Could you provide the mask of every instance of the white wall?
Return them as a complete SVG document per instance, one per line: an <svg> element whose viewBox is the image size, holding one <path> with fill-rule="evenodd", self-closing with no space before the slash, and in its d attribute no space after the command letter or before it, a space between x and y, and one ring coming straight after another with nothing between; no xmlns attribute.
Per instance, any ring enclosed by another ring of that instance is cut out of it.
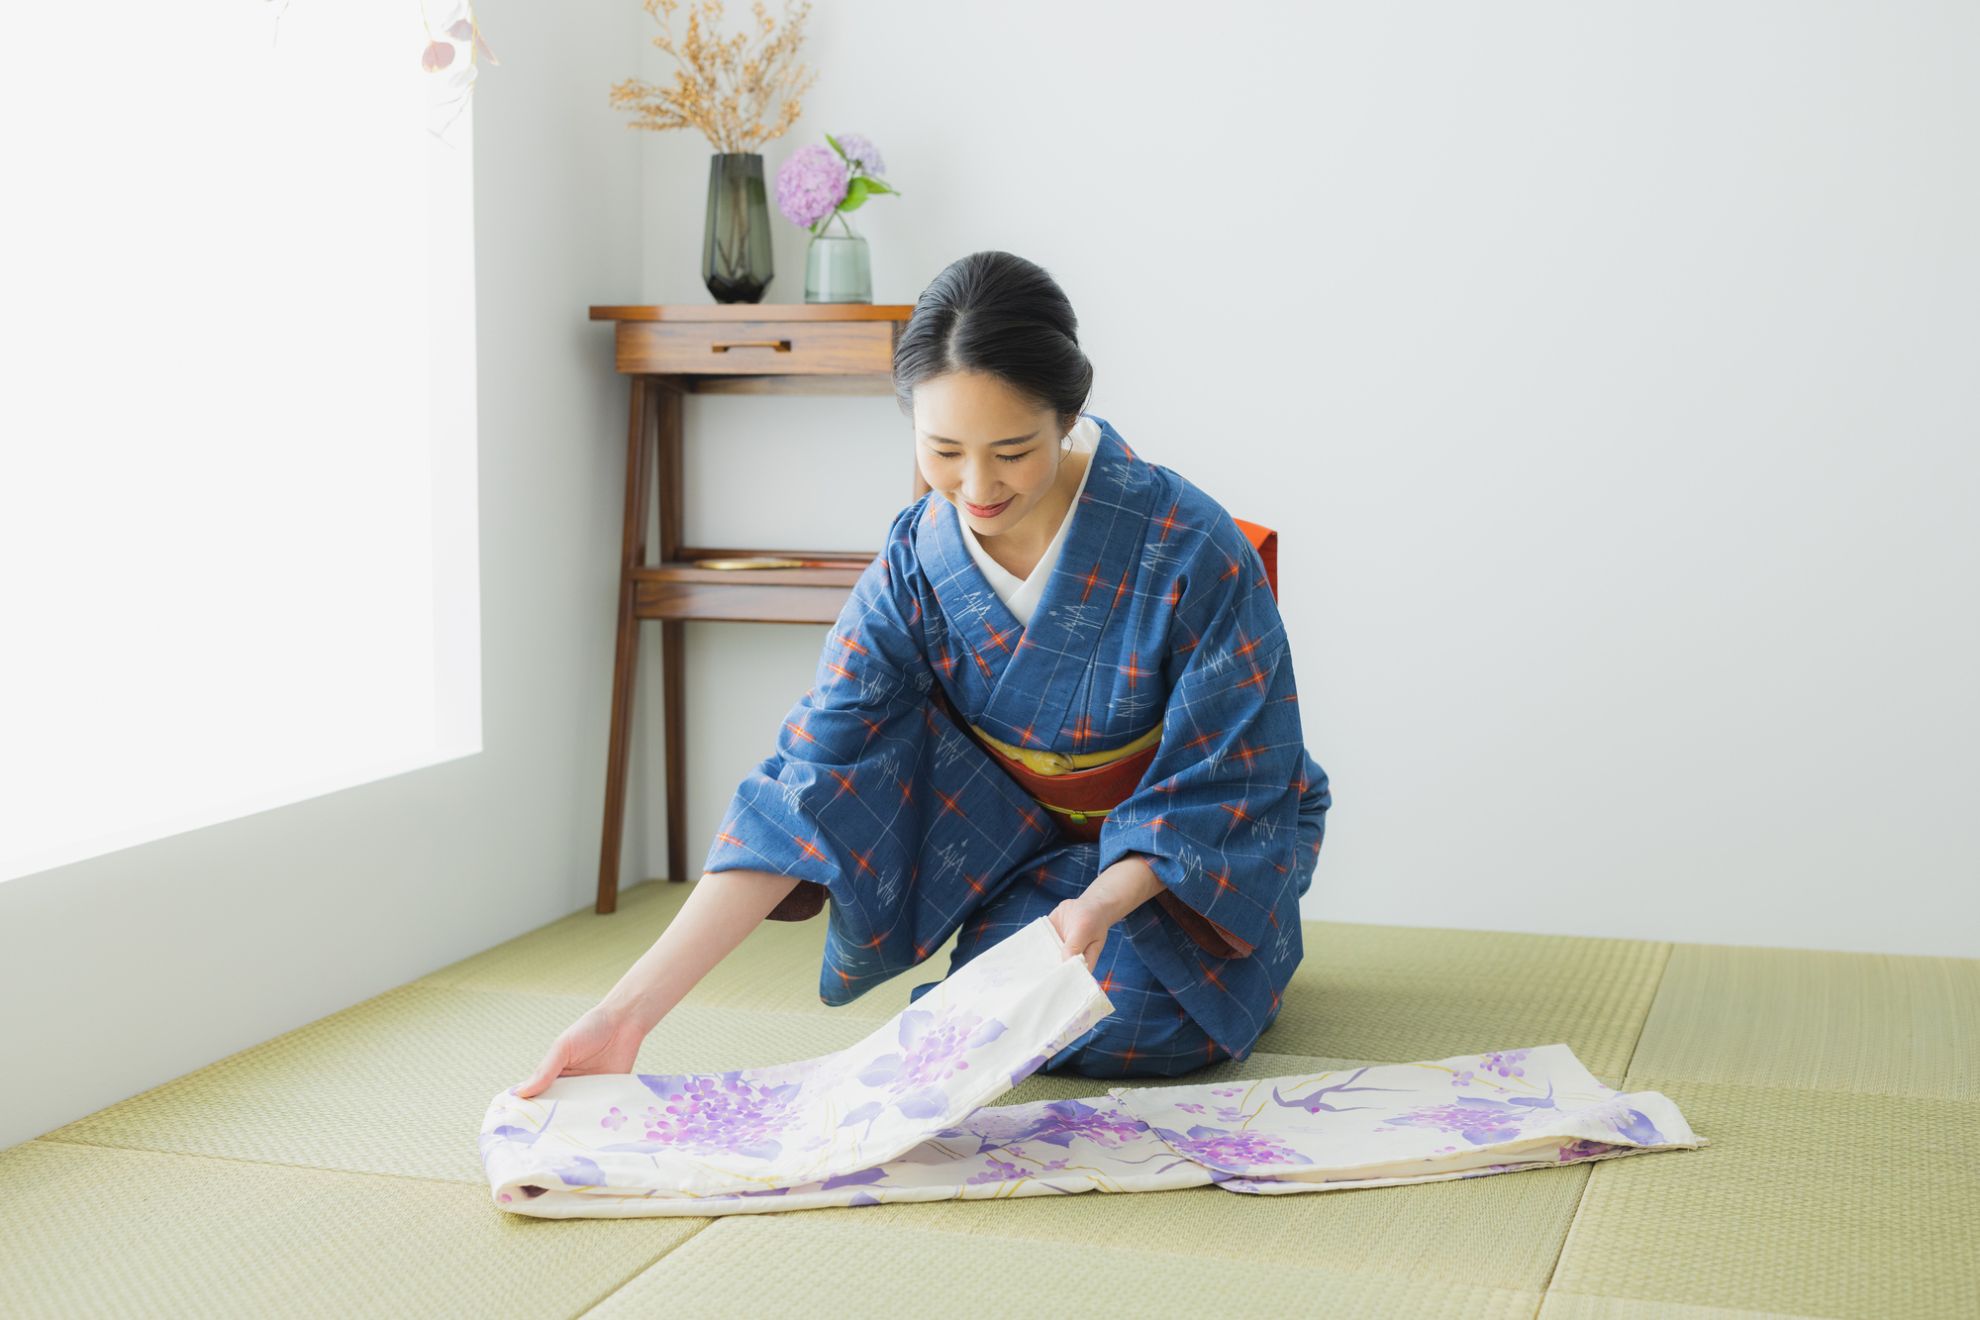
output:
<svg viewBox="0 0 1980 1320"><path fill-rule="evenodd" d="M0 884L0 1054L9 1070L0 1099L1 1148L369 997L586 905L594 886L612 658L626 395L610 364L609 332L585 319L589 304L625 300L640 270L640 141L607 105L607 87L632 69L645 17L636 6L600 5L572 14L510 0L482 0L476 8L502 65L483 67L475 111L484 687L483 754ZM527 1070L547 1041L517 1040L516 1066ZM162 440L194 419L147 415ZM131 637L129 663L144 664L146 638Z"/></svg>
<svg viewBox="0 0 1980 1320"><path fill-rule="evenodd" d="M1311 748L1333 778L1336 801L1308 915L1359 921L1919 953L1980 954L1980 609L1980 256L1980 85L1971 76L1980 11L1960 4L1228 6L1015 3L989 7L848 0L814 10L807 57L824 71L793 131L765 148L767 170L827 130L868 133L905 196L871 201L856 218L873 245L876 301L909 303L945 263L976 248L1003 247L1047 266L1072 298L1100 378L1090 408L1242 515L1282 528L1281 580ZM911 431L889 399L690 400L690 538L870 549L907 492ZM822 629L730 625L691 629L690 865L697 868L732 788L811 676ZM647 146L644 302L707 301L698 270L708 144L674 133ZM801 302L804 233L782 219L769 302Z"/></svg>
<svg viewBox="0 0 1980 1320"><path fill-rule="evenodd" d="M954 256L1000 246L1046 264L1069 290L1101 378L1090 408L1243 515L1281 527L1283 590L1312 746L1337 786L1311 914L1351 920L1927 953L1975 953L1980 640L1976 349L1976 10L1950 4L1677 6L1599 14L1572 6L1257 6L1223 12L1135 5L928 6L847 0L814 9L807 55L825 74L767 164L841 126L874 137L906 195L867 207L879 302L908 302ZM13 1073L0 1114L4 1147L586 905L594 876L609 689L625 395L590 303L707 300L697 274L708 148L698 137L627 130L605 89L640 66L651 21L631 2L561 8L482 0L477 11L499 56L476 92L486 750L483 755L0 885L0 1038ZM691 399L690 535L867 549L908 492L910 432L888 399ZM730 791L810 677L822 629L729 625L691 629L690 860L697 865ZM661 872L658 667L643 677L626 879ZM773 301L801 301L802 233L781 222Z"/></svg>

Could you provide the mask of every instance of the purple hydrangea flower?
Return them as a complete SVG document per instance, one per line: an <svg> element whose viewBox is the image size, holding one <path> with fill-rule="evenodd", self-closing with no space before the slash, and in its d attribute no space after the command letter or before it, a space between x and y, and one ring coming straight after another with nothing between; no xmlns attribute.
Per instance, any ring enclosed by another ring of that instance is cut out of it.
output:
<svg viewBox="0 0 1980 1320"><path fill-rule="evenodd" d="M1517 1135L1526 1116L1532 1112L1531 1108L1475 1097L1458 1097L1455 1103L1421 1108L1387 1118L1384 1122L1401 1127L1414 1127L1454 1132L1476 1146L1512 1138Z"/></svg>
<svg viewBox="0 0 1980 1320"><path fill-rule="evenodd" d="M649 1106L642 1120L646 1142L700 1154L735 1152L758 1158L773 1158L782 1150L778 1137L800 1117L795 1108L802 1084L794 1082L769 1087L744 1080L738 1070L715 1075L640 1075L640 1081L659 1096L664 1104Z"/></svg>
<svg viewBox="0 0 1980 1320"><path fill-rule="evenodd" d="M1037 1170L1030 1170L1018 1165L998 1159L994 1156L986 1156L987 1167L982 1171L967 1177L964 1181L969 1184L1009 1181L1026 1177L1041 1172L1063 1169L1068 1161L1062 1158L1043 1163Z"/></svg>
<svg viewBox="0 0 1980 1320"><path fill-rule="evenodd" d="M951 1130L947 1135L958 1136L967 1130L991 1147L1005 1147L1021 1141L1037 1141L1067 1148L1075 1137L1109 1147L1125 1146L1147 1129L1140 1120L1115 1107L1099 1108L1071 1099L1045 1102L1033 1113L1012 1116L1002 1115L993 1110L972 1114L962 1129Z"/></svg>
<svg viewBox="0 0 1980 1320"><path fill-rule="evenodd" d="M827 146L812 144L798 148L783 164L776 178L776 198L780 210L792 223L809 228L832 214L846 197L850 174L846 162Z"/></svg>
<svg viewBox="0 0 1980 1320"><path fill-rule="evenodd" d="M1026 1172L1023 1168L990 1156L987 1160L987 1168L964 1179L966 1183L974 1184L997 1181L1007 1181L1024 1177Z"/></svg>
<svg viewBox="0 0 1980 1320"><path fill-rule="evenodd" d="M869 138L862 134L852 133L839 133L835 139L848 161L869 175L878 177L884 173L884 162L879 152Z"/></svg>
<svg viewBox="0 0 1980 1320"><path fill-rule="evenodd" d="M1153 1130L1180 1153L1212 1169L1231 1170L1255 1165L1310 1164L1310 1159L1261 1132L1232 1131L1196 1124L1185 1135L1159 1126Z"/></svg>
<svg viewBox="0 0 1980 1320"><path fill-rule="evenodd" d="M963 1010L955 1010L938 1020L933 1011L910 1009L902 1013L898 1036L904 1050L875 1058L857 1075L862 1084L887 1087L894 1094L939 1084L955 1072L970 1067L965 1056L973 1049L995 1039L1005 1030L1004 1023Z"/></svg>

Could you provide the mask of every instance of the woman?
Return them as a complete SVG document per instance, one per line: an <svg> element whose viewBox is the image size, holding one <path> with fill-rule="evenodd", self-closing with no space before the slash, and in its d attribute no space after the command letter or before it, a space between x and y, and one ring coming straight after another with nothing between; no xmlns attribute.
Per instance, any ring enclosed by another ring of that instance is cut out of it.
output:
<svg viewBox="0 0 1980 1320"><path fill-rule="evenodd" d="M1286 635L1260 555L1229 513L1176 473L1138 457L1107 421L1082 412L1093 379L1066 296L1041 267L991 250L955 261L924 292L895 349L895 393L914 423L919 469L932 490L901 511L830 633L813 686L791 709L772 752L738 786L700 878L675 920L602 1002L559 1038L519 1095L534 1095L559 1074L629 1072L646 1033L762 919L805 920L831 901L819 993L835 1006L920 963L955 933L951 970L1043 914L1100 981L1116 1010L1043 1066L1098 1077L1169 1076L1247 1053L1275 1017L1302 950L1298 898L1308 890L1331 800L1327 775L1305 749Z"/></svg>

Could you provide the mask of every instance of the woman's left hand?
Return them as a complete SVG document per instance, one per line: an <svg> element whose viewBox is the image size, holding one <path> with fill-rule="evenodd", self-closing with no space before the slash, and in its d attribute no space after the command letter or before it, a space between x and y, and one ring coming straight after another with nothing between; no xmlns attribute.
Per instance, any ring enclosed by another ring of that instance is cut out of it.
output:
<svg viewBox="0 0 1980 1320"><path fill-rule="evenodd" d="M1095 969L1109 930L1116 918L1099 904L1084 898L1063 900L1048 916L1064 943L1064 953L1069 957L1075 954L1084 954L1089 973Z"/></svg>

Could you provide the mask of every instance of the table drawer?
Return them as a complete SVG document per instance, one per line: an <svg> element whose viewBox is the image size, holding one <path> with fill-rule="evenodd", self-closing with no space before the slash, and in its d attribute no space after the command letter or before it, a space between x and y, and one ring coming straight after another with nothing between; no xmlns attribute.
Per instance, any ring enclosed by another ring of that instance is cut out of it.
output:
<svg viewBox="0 0 1980 1320"><path fill-rule="evenodd" d="M617 370L624 373L711 375L820 374L872 373L891 374L895 321L763 321L617 321Z"/></svg>

